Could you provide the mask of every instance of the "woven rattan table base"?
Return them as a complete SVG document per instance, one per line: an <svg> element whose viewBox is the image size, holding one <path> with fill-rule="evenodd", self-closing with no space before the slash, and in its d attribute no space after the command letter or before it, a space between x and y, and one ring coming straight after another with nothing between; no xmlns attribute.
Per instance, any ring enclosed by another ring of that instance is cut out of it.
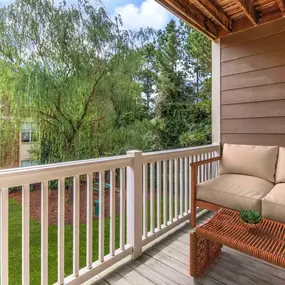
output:
<svg viewBox="0 0 285 285"><path fill-rule="evenodd" d="M196 277L200 275L208 264L212 262L220 253L222 245L224 245L255 257L285 268L285 224L265 219L263 219L259 228L251 230L245 227L239 220L239 212L227 209L223 209L212 217L208 222L203 225L198 227L190 233L190 275Z"/></svg>

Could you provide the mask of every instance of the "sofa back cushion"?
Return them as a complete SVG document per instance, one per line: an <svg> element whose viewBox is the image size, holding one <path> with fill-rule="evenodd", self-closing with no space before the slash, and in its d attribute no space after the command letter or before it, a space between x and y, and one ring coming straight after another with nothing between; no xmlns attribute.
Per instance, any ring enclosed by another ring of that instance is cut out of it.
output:
<svg viewBox="0 0 285 285"><path fill-rule="evenodd" d="M276 175L276 183L280 183L285 182L285 149L284 147L280 147L279 149L279 153L277 162Z"/></svg>
<svg viewBox="0 0 285 285"><path fill-rule="evenodd" d="M278 150L278 146L260 146L244 145L224 144L222 157L220 170L220 174L240 174L253 176L261 178L271 182L275 182L275 173L277 160Z"/></svg>

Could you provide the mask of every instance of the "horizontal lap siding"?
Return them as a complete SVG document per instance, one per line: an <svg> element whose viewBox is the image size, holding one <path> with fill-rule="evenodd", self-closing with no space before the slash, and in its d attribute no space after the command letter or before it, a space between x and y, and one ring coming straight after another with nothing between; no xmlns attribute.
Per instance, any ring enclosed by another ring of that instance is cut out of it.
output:
<svg viewBox="0 0 285 285"><path fill-rule="evenodd" d="M252 87L242 88L237 89L233 90L223 91L221 95L221 104L223 105L230 104L245 103L265 101L280 100L285 99L285 83L281 83L277 84L274 84L274 88L272 88L272 85L264 85Z"/></svg>
<svg viewBox="0 0 285 285"><path fill-rule="evenodd" d="M280 145L285 146L285 19L282 20L235 35L230 36L221 40L221 139L222 143L252 144L263 145Z"/></svg>

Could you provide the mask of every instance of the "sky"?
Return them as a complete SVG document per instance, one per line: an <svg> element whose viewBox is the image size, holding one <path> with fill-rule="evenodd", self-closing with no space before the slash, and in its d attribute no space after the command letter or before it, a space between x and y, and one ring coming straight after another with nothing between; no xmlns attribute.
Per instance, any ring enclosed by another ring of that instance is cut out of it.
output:
<svg viewBox="0 0 285 285"><path fill-rule="evenodd" d="M124 28L127 29L136 31L141 28L145 28L150 27L155 29L159 29L164 28L169 21L173 18L172 14L163 7L153 0L100 0L106 8L111 18L118 14L120 14L123 20ZM9 4L14 0L0 0L0 8ZM66 0L67 4L76 2L76 0ZM92 4L92 1L96 2L96 0L89 0ZM59 0L55 0L55 3L61 1Z"/></svg>

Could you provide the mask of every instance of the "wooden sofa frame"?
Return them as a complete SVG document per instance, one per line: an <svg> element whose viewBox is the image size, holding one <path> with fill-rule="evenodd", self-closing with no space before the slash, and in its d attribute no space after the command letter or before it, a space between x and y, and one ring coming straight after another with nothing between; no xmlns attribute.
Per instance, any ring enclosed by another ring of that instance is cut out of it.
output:
<svg viewBox="0 0 285 285"><path fill-rule="evenodd" d="M216 157L204 160L191 163L191 213L190 222L192 227L196 227L196 211L197 207L209 210L215 212L222 208L226 208L219 205L208 202L201 200L196 199L196 195L197 177L197 167L206 164L218 161L220 161L221 157L219 156L220 157Z"/></svg>

